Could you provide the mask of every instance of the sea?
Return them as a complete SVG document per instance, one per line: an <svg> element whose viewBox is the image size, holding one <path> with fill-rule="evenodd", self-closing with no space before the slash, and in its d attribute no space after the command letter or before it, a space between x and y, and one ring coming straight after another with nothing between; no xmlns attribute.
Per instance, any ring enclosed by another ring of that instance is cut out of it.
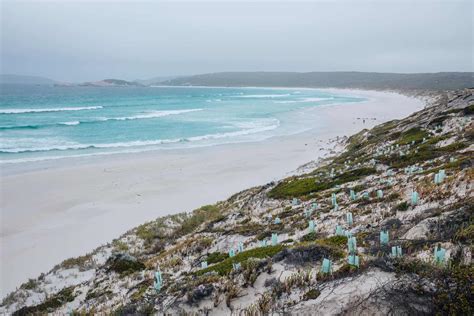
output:
<svg viewBox="0 0 474 316"><path fill-rule="evenodd" d="M364 98L313 89L191 87L70 87L23 85L0 85L0 164L11 164L77 157L115 154L219 145L229 143L261 141L271 137L296 134L324 124L314 119L318 108L337 104L363 102Z"/></svg>

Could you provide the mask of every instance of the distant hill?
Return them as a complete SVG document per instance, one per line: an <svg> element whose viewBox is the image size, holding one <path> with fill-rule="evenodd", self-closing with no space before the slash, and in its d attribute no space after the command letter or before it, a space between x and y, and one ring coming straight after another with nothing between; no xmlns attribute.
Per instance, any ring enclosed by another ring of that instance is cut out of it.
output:
<svg viewBox="0 0 474 316"><path fill-rule="evenodd" d="M469 88L474 87L474 77L472 72L452 72L409 74L383 73L355 72L309 72L305 73L289 72L222 72L216 73L204 74L168 80L161 83L165 85L192 86L250 86L293 87L343 88L351 88L385 90L389 89L394 90L412 90L425 89L436 90Z"/></svg>
<svg viewBox="0 0 474 316"><path fill-rule="evenodd" d="M144 85L152 85L159 84L165 81L174 80L172 79L182 78L179 76L157 76L159 77L155 77L148 79L138 79L133 81Z"/></svg>
<svg viewBox="0 0 474 316"><path fill-rule="evenodd" d="M37 85L54 85L55 81L47 78L36 76L26 76L22 75L6 74L0 74L0 84L16 84Z"/></svg>

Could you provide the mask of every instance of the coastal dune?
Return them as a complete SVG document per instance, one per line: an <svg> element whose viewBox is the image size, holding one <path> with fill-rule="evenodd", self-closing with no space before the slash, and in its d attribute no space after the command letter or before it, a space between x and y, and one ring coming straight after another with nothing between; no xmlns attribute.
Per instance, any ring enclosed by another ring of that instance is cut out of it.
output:
<svg viewBox="0 0 474 316"><path fill-rule="evenodd" d="M351 104L323 106L312 109L310 114L315 120L315 128L296 135L275 137L259 142L239 143L207 147L94 157L74 158L2 166L1 206L2 212L1 252L1 293L2 297L28 279L48 270L62 260L83 254L102 244L110 241L133 227L160 216L186 211L224 199L237 192L252 186L263 184L286 176L305 163L328 156L334 151L341 149L338 137L347 136L389 120L402 118L424 107L423 101L395 93L354 90L329 90L367 98L368 101Z"/></svg>

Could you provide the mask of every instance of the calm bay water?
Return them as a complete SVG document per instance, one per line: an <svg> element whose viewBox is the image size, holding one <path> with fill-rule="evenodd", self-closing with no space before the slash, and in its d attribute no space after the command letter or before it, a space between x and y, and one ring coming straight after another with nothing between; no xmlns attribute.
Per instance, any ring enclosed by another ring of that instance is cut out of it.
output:
<svg viewBox="0 0 474 316"><path fill-rule="evenodd" d="M179 148L197 146L208 146L225 143L262 140L273 136L297 133L313 127L314 122L306 118L304 112L318 106L362 101L365 99L306 89L223 88L173 87L132 87L128 88L110 87L63 87L2 85L0 97L0 162L5 164L68 157L144 151L169 148Z"/></svg>

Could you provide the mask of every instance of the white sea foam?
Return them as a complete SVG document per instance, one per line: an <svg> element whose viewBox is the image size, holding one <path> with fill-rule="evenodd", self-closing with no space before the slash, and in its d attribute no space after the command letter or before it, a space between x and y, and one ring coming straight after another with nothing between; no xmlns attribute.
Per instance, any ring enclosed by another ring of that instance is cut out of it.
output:
<svg viewBox="0 0 474 316"><path fill-rule="evenodd" d="M20 153L37 152L58 151L88 149L105 149L116 148L143 147L184 142L196 142L206 140L218 139L241 136L264 132L276 129L280 124L279 120L275 119L267 119L251 122L240 122L235 124L240 130L232 132L209 134L184 138L168 139L146 140L141 140L125 142L86 144L61 140L53 138L45 138L38 142L36 138L16 138L10 139L6 138L1 140L0 152L7 153Z"/></svg>
<svg viewBox="0 0 474 316"><path fill-rule="evenodd" d="M130 120L143 119L156 118L163 117L171 115L176 115L193 112L200 111L204 110L202 109L189 109L185 110L170 110L158 111L154 111L147 113L124 117L108 118L100 118L99 121L107 121L114 120L121 121Z"/></svg>
<svg viewBox="0 0 474 316"><path fill-rule="evenodd" d="M52 112L72 111L91 110L100 109L104 107L100 106L89 106L87 107L75 107L53 108L47 108L25 109L0 109L0 114L16 114L31 113Z"/></svg>
<svg viewBox="0 0 474 316"><path fill-rule="evenodd" d="M225 138L232 137L241 136L259 133L268 131L273 130L279 127L280 123L276 118L271 120L264 120L253 122L248 122L236 123L235 125L243 129L238 131L222 133L211 134L199 136L190 137L185 140L192 141L197 141L204 140Z"/></svg>
<svg viewBox="0 0 474 316"><path fill-rule="evenodd" d="M240 95L236 97L243 98L277 98L290 96L290 94L261 94L257 95Z"/></svg>
<svg viewBox="0 0 474 316"><path fill-rule="evenodd" d="M69 121L71 122L67 122L59 123L62 125L66 125L71 126L80 124L80 121Z"/></svg>
<svg viewBox="0 0 474 316"><path fill-rule="evenodd" d="M275 103L283 104L298 103L316 102L329 100L334 99L330 97L328 98L321 98L311 97L309 98L304 98L296 100L275 101L273 102Z"/></svg>

